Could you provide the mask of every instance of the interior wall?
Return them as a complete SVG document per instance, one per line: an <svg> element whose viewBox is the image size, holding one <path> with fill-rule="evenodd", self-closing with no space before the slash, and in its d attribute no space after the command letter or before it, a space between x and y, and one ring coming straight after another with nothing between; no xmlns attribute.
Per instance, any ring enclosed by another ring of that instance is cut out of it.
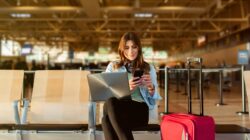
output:
<svg viewBox="0 0 250 140"><path fill-rule="evenodd" d="M171 62L180 61L186 62L186 58L189 57L199 57L203 58L203 65L205 65L207 67L217 67L223 65L224 62L227 66L237 65L238 61L238 51L241 50L246 50L247 48L247 43L245 43L233 47L223 48L218 48L218 50L213 50L215 49L208 51L210 50L204 51L195 51L176 56L177 55L170 56L167 61L167 62Z"/></svg>
<svg viewBox="0 0 250 140"><path fill-rule="evenodd" d="M247 46L247 44L242 44L240 45L236 45L238 46L222 49L221 49L217 51L210 52L199 55L198 56L203 58L203 63L205 66L214 67L215 67L222 64L223 62L223 60L226 64L227 65L237 65L238 61L238 51L241 50L246 50Z"/></svg>

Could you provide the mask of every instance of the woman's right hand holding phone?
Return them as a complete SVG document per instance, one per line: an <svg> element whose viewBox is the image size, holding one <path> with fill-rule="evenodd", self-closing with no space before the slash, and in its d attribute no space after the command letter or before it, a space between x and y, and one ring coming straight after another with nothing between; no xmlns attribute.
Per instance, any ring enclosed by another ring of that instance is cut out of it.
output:
<svg viewBox="0 0 250 140"><path fill-rule="evenodd" d="M140 86L142 83L141 78L139 77L132 77L129 81L130 91L132 91L136 89L136 87Z"/></svg>

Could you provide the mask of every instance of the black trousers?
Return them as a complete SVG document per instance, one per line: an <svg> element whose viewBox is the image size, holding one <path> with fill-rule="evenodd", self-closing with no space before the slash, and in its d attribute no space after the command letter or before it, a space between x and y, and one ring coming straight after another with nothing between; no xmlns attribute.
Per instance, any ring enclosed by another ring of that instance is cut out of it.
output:
<svg viewBox="0 0 250 140"><path fill-rule="evenodd" d="M102 120L102 127L104 132L105 140L134 140L132 133L132 129L136 127L142 127L147 125L148 123L149 110L147 105L146 104L146 103L141 102L137 102L130 99L119 99L113 97L105 101L103 113L104 112Z"/></svg>

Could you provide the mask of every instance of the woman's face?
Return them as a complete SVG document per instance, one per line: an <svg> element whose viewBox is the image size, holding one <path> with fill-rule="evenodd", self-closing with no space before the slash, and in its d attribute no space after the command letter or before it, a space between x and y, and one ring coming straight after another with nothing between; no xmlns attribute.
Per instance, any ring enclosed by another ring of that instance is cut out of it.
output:
<svg viewBox="0 0 250 140"><path fill-rule="evenodd" d="M138 54L138 46L135 44L134 43L132 40L128 40L125 45L124 51L124 55L128 60L132 61L136 59Z"/></svg>

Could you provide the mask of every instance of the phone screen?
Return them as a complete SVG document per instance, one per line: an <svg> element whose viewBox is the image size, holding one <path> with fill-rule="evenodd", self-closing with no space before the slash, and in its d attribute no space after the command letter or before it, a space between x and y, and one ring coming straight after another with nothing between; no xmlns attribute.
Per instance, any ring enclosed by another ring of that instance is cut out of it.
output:
<svg viewBox="0 0 250 140"><path fill-rule="evenodd" d="M134 75L133 73L133 77L140 77L140 79L143 74L145 72L142 70L135 70Z"/></svg>

